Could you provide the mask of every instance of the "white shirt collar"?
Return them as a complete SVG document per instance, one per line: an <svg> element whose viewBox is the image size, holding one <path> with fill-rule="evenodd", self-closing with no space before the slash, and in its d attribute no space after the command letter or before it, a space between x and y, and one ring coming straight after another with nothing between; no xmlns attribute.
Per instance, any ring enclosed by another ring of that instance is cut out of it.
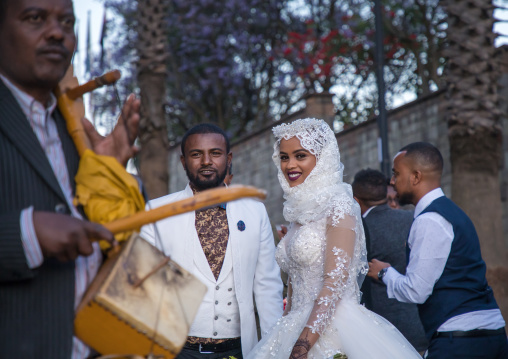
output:
<svg viewBox="0 0 508 359"><path fill-rule="evenodd" d="M415 218L436 199L441 197L444 196L444 193L440 187L429 192L422 197L417 204L414 211L414 218Z"/></svg>
<svg viewBox="0 0 508 359"><path fill-rule="evenodd" d="M0 78L8 89L10 90L15 99L16 99L25 115L30 119L34 118L33 117L33 113L37 112L44 115L43 117L44 119L51 115L57 105L57 100L53 93L50 94L50 98L49 102L46 107L41 103L25 92L19 88L7 78L0 73Z"/></svg>
<svg viewBox="0 0 508 359"><path fill-rule="evenodd" d="M362 218L366 218L367 216L370 212L370 211L376 207L378 206L373 206L371 207L362 214Z"/></svg>

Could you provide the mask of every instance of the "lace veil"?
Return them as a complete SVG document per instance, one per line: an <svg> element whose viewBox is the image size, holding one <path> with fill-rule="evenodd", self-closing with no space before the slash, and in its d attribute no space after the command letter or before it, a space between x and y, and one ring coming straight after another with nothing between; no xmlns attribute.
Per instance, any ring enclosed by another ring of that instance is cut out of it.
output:
<svg viewBox="0 0 508 359"><path fill-rule="evenodd" d="M359 206L353 197L351 186L343 181L343 166L340 160L340 153L335 135L327 123L322 120L310 118L296 120L288 124L282 124L273 128L273 132L276 139L272 158L278 170L278 178L284 193L284 204L283 215L288 222L295 222L303 225L327 217L332 226L340 226L340 222L346 218L354 218L355 225L353 229L356 235L354 252L349 272L350 278L356 278L359 287L363 281L368 269L366 258L365 237L362 224ZM302 184L291 188L281 169L279 148L281 139L289 139L296 136L300 141L301 146L317 157L316 165Z"/></svg>

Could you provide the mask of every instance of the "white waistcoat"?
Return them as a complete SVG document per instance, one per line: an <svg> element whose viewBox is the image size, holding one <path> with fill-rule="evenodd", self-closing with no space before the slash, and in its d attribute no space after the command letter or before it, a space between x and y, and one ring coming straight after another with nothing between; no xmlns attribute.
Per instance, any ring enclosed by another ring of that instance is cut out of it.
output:
<svg viewBox="0 0 508 359"><path fill-rule="evenodd" d="M205 275L202 271L211 271L209 264L203 252L198 238L195 237L194 264L198 269L192 272L206 285L208 290L189 331L189 336L219 339L222 338L232 338L241 336L239 307L236 297L230 245L228 244L222 268L217 281L212 281L213 275Z"/></svg>

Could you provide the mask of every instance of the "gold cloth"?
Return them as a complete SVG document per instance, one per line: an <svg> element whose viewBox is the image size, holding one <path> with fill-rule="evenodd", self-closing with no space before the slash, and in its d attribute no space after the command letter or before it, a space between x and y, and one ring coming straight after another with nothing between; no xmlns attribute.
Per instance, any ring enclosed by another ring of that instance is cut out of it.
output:
<svg viewBox="0 0 508 359"><path fill-rule="evenodd" d="M117 219L123 218L144 210L145 206L145 202L140 192L137 180L130 174L125 169L114 157L99 155L90 150L85 150L81 158L79 168L75 178L76 184L76 195L74 201L74 205L82 205L87 216L90 221L103 224L111 222ZM126 232L115 235L116 241L123 241L129 238L132 232ZM100 241L100 245L103 250L111 246L105 241Z"/></svg>

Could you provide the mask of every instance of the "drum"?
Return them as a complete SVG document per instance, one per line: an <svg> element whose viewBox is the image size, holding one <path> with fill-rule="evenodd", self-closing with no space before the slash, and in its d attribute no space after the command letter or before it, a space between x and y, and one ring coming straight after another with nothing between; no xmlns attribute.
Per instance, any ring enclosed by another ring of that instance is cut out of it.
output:
<svg viewBox="0 0 508 359"><path fill-rule="evenodd" d="M75 335L99 353L105 355L113 354L145 356L149 354L168 359L174 358L180 351L184 344L192 322L206 292L206 286L186 270L165 256L162 252L135 233L129 239L118 253L107 260L90 286L77 310L75 321Z"/></svg>

